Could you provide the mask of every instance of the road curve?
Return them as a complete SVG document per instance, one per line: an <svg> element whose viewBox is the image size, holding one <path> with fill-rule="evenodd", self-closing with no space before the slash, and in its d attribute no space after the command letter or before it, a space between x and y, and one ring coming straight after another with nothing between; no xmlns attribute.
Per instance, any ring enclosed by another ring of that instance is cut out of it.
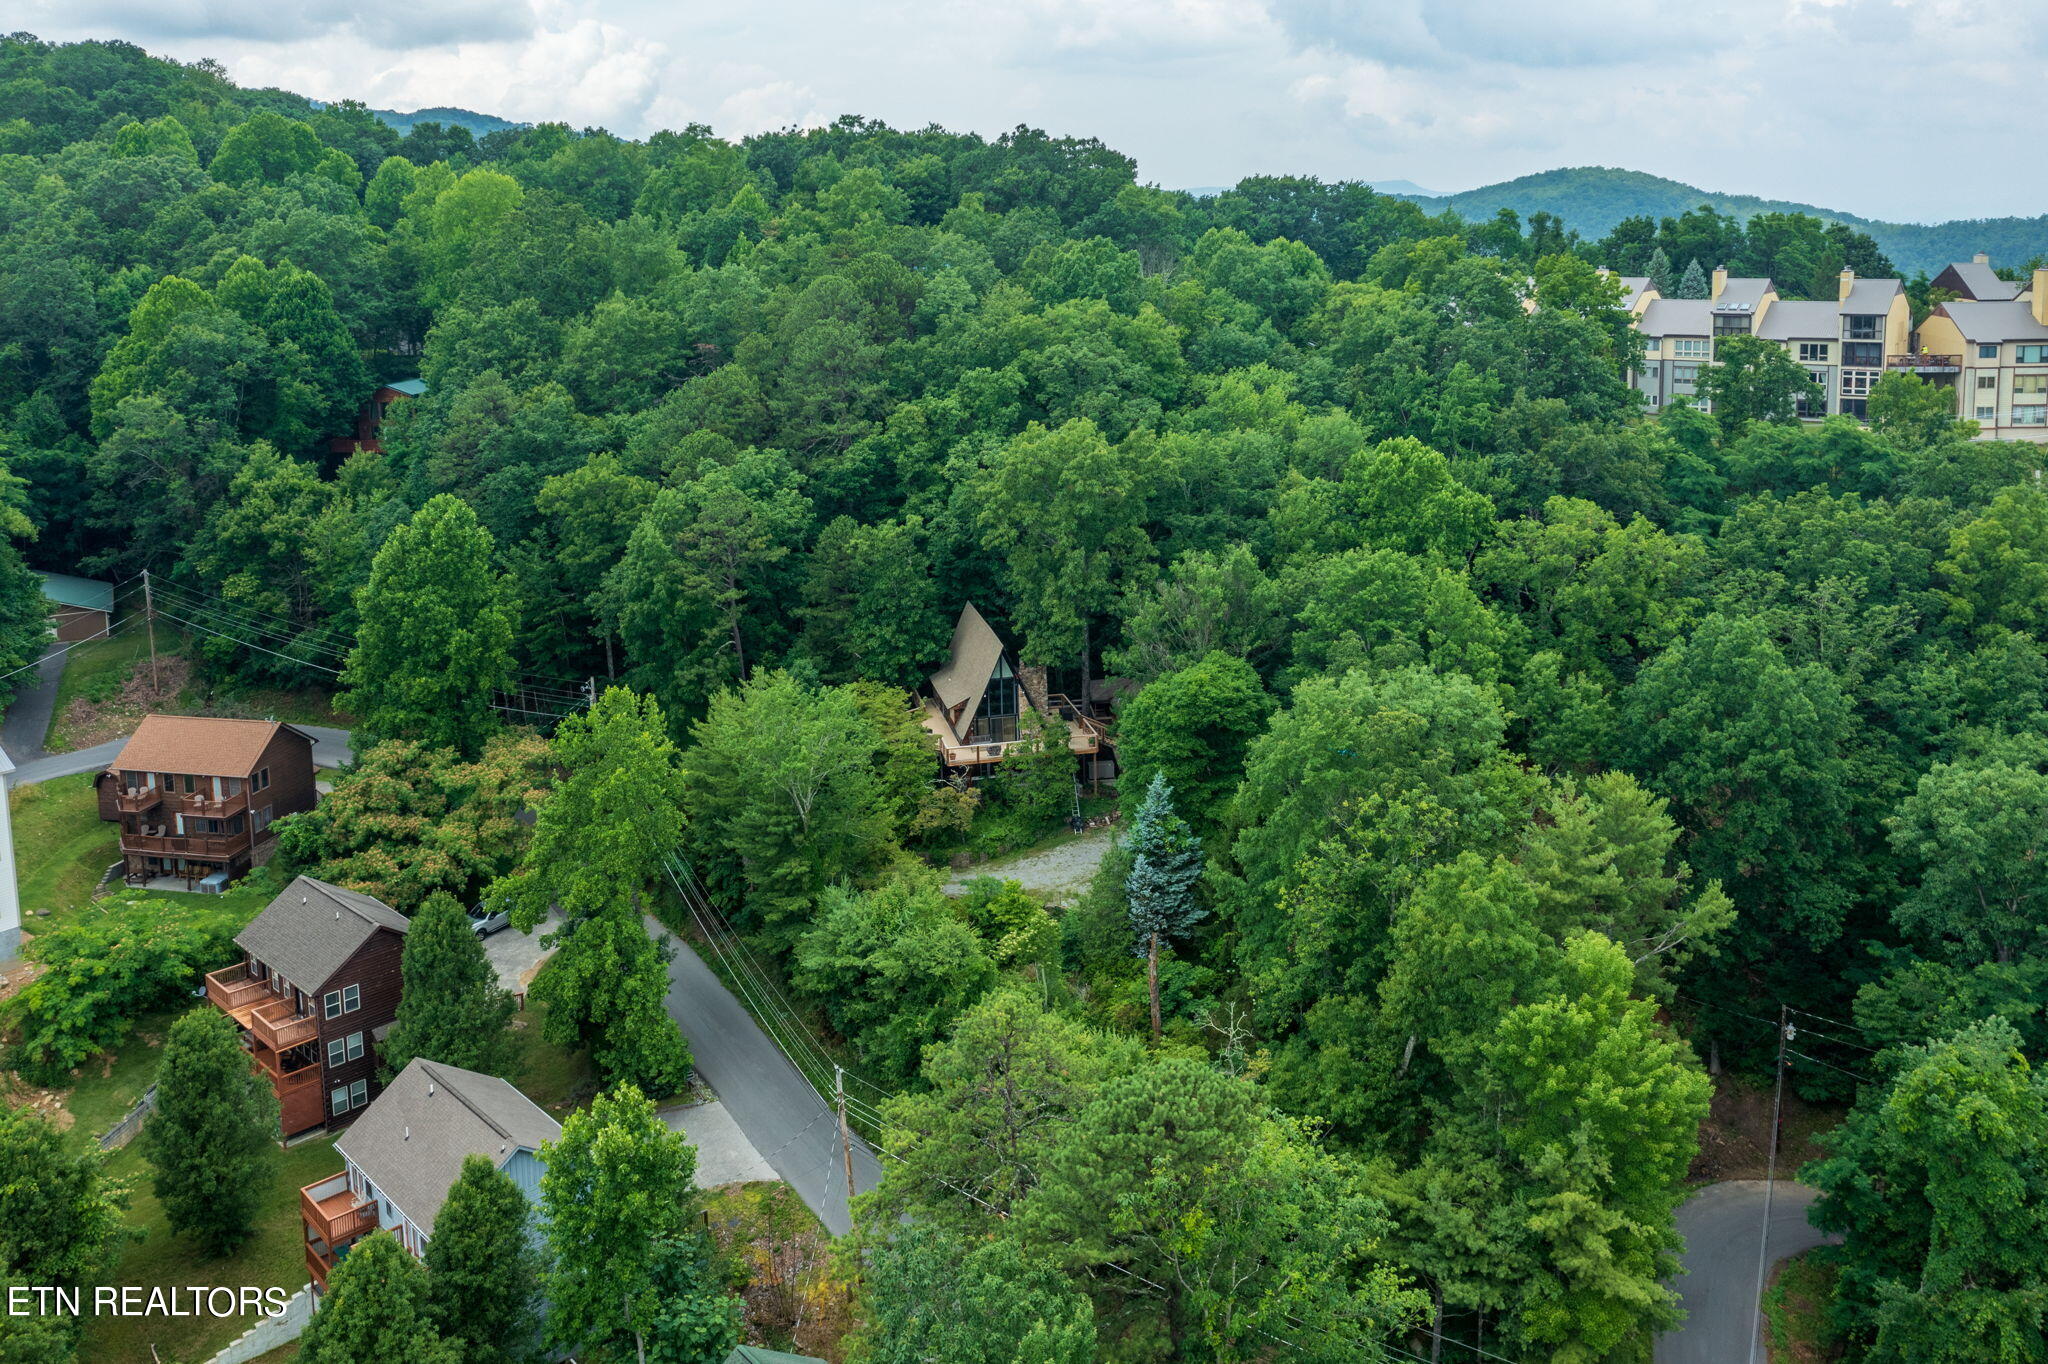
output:
<svg viewBox="0 0 2048 1364"><path fill-rule="evenodd" d="M668 1012L690 1043L697 1068L749 1140L781 1178L791 1185L835 1237L850 1230L843 1157L835 1114L688 943L670 937L676 954L669 964ZM880 1181L879 1161L856 1135L853 1149L855 1189L864 1193ZM650 918L648 931L660 935L662 927Z"/></svg>
<svg viewBox="0 0 2048 1364"><path fill-rule="evenodd" d="M1717 1182L1702 1189L1678 1209L1675 1225L1686 1243L1681 1270L1670 1285L1679 1291L1687 1318L1679 1328L1657 1339L1654 1364L1748 1364L1756 1314L1756 1275L1766 1186L1763 1180ZM1780 1179L1772 1196L1768 1253L1772 1263L1834 1239L1810 1225L1806 1213L1818 1197L1817 1189Z"/></svg>
<svg viewBox="0 0 2048 1364"><path fill-rule="evenodd" d="M63 776L105 769L127 742L127 735L117 739L83 749L41 757L20 764L8 780L8 786L19 787ZM338 768L352 761L349 730L334 727L294 724L295 728L313 738L313 760L319 768Z"/></svg>

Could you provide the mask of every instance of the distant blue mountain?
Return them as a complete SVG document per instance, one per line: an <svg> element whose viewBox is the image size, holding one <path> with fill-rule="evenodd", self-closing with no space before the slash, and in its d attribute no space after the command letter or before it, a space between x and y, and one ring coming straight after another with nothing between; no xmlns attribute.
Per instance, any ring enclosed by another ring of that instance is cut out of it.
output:
<svg viewBox="0 0 2048 1364"><path fill-rule="evenodd" d="M526 128L532 125L506 120L495 116L453 107L434 107L420 109L409 113L378 109L370 111L383 122L401 134L409 132L414 125L421 123L436 123L446 126L467 127L477 138L499 130Z"/></svg>

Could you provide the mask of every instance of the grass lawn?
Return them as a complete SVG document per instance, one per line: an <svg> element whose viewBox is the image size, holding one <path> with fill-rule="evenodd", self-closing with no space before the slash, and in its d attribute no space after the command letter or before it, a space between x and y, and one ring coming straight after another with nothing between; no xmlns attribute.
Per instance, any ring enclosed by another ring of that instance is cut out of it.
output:
<svg viewBox="0 0 2048 1364"><path fill-rule="evenodd" d="M26 926L31 933L75 919L89 902L91 892L109 866L120 859L117 825L100 819L90 773L82 773L12 790L10 799L19 881L20 902ZM38 908L54 911L47 920L33 917Z"/></svg>
<svg viewBox="0 0 2048 1364"><path fill-rule="evenodd" d="M143 1017L117 1051L88 1060L81 1068L83 1076L62 1101L75 1120L72 1132L82 1142L93 1142L133 1109L155 1077L162 1046L175 1012L167 1011Z"/></svg>
<svg viewBox="0 0 2048 1364"><path fill-rule="evenodd" d="M514 1015L511 1025L514 1041L514 1069L511 1080L515 1087L558 1120L588 1101L596 1090L596 1075L587 1052L569 1051L548 1044L541 1035L547 1007L529 998L526 1009Z"/></svg>
<svg viewBox="0 0 2048 1364"><path fill-rule="evenodd" d="M1786 1260L1776 1268L1762 1300L1766 1318L1766 1335L1773 1364L1830 1364L1843 1358L1847 1349L1828 1322L1827 1309L1833 1297L1836 1269L1821 1249Z"/></svg>
<svg viewBox="0 0 2048 1364"><path fill-rule="evenodd" d="M342 1169L331 1138L321 1138L281 1153L255 1223L254 1235L237 1252L216 1260L205 1260L189 1241L172 1234L149 1187L150 1169L134 1145L113 1155L108 1169L129 1185L132 1194L127 1223L143 1230L143 1238L126 1246L108 1282L149 1287L199 1284L277 1286L293 1292L307 1281L297 1190ZM152 1359L151 1346L163 1360L200 1361L208 1358L254 1324L254 1318L170 1317L91 1318L79 1356L81 1364L125 1364Z"/></svg>

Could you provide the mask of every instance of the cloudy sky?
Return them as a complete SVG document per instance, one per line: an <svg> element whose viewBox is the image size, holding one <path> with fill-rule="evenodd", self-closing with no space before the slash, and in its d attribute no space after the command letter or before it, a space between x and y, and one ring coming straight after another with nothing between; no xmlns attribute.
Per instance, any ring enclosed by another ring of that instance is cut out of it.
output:
<svg viewBox="0 0 2048 1364"><path fill-rule="evenodd" d="M1919 221L2048 211L2042 164L2048 109L2048 4L2040 0L921 0L234 0L15 0L8 24L54 39L121 37L178 59L219 58L237 80L403 110L448 103L525 121L562 120L634 136L698 120L729 136L859 112L901 126L941 125L993 135L1019 123L1099 138L1138 159L1141 178L1172 187L1218 186L1257 171L1412 182L1453 191L1556 166L1602 164L1646 170L1717 190L1802 200L1872 216Z"/></svg>

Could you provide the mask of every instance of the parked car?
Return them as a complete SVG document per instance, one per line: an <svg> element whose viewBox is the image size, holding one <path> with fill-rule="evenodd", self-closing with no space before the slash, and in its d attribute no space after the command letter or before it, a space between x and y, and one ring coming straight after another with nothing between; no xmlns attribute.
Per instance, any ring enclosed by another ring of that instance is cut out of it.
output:
<svg viewBox="0 0 2048 1364"><path fill-rule="evenodd" d="M474 930L479 937L485 937L507 927L509 923L509 910L503 909L492 910L484 906L471 907L468 913Z"/></svg>

